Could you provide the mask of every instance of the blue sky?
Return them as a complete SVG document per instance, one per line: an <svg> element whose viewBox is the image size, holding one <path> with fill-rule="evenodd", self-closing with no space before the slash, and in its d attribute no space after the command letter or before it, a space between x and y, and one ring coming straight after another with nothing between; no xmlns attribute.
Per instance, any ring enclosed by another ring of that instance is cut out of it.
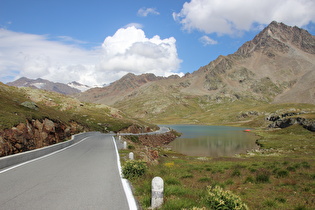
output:
<svg viewBox="0 0 315 210"><path fill-rule="evenodd" d="M315 0L266 0L262 1L250 0L119 0L112 1L99 0L0 0L0 81L5 83L23 76L35 79L39 77L58 82L66 82L76 81L90 85L99 85L112 82L129 72L137 74L148 73L154 73L161 76L168 76L172 74L182 75L188 72L192 72L220 56L233 53L245 42L252 39L261 30L273 20L292 26L296 25L307 29L311 34L315 35Z"/></svg>

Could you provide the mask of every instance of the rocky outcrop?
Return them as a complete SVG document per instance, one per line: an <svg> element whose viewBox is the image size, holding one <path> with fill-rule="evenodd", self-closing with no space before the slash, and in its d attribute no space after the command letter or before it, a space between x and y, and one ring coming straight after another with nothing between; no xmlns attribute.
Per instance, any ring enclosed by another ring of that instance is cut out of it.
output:
<svg viewBox="0 0 315 210"><path fill-rule="evenodd" d="M132 124L132 125L126 128L119 131L119 133L131 133L136 134L141 133L145 133L155 131L153 130L152 129L152 128L144 126L143 126L136 124ZM158 128L157 126L156 128Z"/></svg>
<svg viewBox="0 0 315 210"><path fill-rule="evenodd" d="M177 138L177 136L172 132L168 132L164 134L148 135L143 135L139 136L139 140L142 145L150 147L154 147L163 146L168 144Z"/></svg>
<svg viewBox="0 0 315 210"><path fill-rule="evenodd" d="M292 117L299 114L300 113L298 113L284 113L286 114L278 115L272 115L267 117L266 120L270 121L274 121L267 127L272 128L285 128L295 124L297 124L301 125L305 128L313 132L315 132L315 120L313 119L308 119L300 117Z"/></svg>
<svg viewBox="0 0 315 210"><path fill-rule="evenodd" d="M172 131L165 133L161 134L147 135L138 135L124 136L125 139L127 139L132 142L138 144L152 148L167 145L178 137L179 135L178 133Z"/></svg>
<svg viewBox="0 0 315 210"><path fill-rule="evenodd" d="M84 127L80 125L75 122L71 122L67 125L59 122L55 122L47 118L43 120L28 120L24 123L21 123L16 126L12 128L0 131L0 157L17 153L31 150L54 144L60 142L64 141L72 135L80 132L84 131Z"/></svg>

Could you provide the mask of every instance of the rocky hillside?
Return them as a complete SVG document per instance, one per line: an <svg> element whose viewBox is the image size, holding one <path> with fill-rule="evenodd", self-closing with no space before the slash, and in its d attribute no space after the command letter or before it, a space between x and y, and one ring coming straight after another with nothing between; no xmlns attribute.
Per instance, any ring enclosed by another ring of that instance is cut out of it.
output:
<svg viewBox="0 0 315 210"><path fill-rule="evenodd" d="M194 72L183 77L158 78L150 74L150 79L139 82L148 75L135 76L130 74L105 88L91 89L77 97L81 100L109 104L137 117L160 122L164 119L178 119L182 122L190 122L197 118L203 122L207 122L206 117L211 110L223 104L231 109L242 111L246 108L268 103L302 103L315 104L315 38L305 30L295 27L291 27L281 23L273 22L251 40L245 43L233 54L219 57L205 66Z"/></svg>
<svg viewBox="0 0 315 210"><path fill-rule="evenodd" d="M89 87L76 82L72 82L68 84L59 83L51 82L51 81L39 78L37 79L31 79L24 77L21 78L16 80L12 82L7 83L7 85L19 87L30 87L32 88L45 90L59 93L67 95L72 95L80 92L89 89Z"/></svg>
<svg viewBox="0 0 315 210"><path fill-rule="evenodd" d="M118 101L123 100L126 96L130 95L134 91L146 84L149 84L156 81L163 80L167 79L167 78L155 76L155 75L150 73L146 74L138 75L138 76L131 73L128 73L119 80L112 83L108 86L101 88L93 88L83 93L77 95L78 98L82 100L91 102L111 105ZM168 78L175 77L172 76Z"/></svg>
<svg viewBox="0 0 315 210"><path fill-rule="evenodd" d="M145 131L152 131L158 127L131 118L122 112L106 105L100 105L87 103L83 103L76 99L65 95L46 91L30 88L18 88L5 85L0 82L0 156L3 156L20 152L34 149L60 142L65 140L75 133L86 131L117 132L132 127L134 132Z"/></svg>

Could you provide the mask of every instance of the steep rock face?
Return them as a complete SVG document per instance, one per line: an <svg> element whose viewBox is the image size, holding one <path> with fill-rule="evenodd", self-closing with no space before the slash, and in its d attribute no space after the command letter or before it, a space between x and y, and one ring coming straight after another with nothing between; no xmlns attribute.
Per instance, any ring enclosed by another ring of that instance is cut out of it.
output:
<svg viewBox="0 0 315 210"><path fill-rule="evenodd" d="M72 135L81 132L85 129L80 125L72 121L69 125L62 124L64 123L54 122L47 118L41 121L37 120L26 121L25 123L21 123L15 127L1 131L0 132L0 156L4 156L35 149L50 145L64 141Z"/></svg>
<svg viewBox="0 0 315 210"><path fill-rule="evenodd" d="M260 33L252 40L247 42L241 47L238 50L235 54L240 55L246 56L250 56L254 51L263 51L263 53L270 57L274 57L272 51L276 51L284 53L287 53L292 46L296 47L306 52L311 54L315 54L315 41L314 37L305 30L301 29L297 27L291 27L284 24L274 21Z"/></svg>

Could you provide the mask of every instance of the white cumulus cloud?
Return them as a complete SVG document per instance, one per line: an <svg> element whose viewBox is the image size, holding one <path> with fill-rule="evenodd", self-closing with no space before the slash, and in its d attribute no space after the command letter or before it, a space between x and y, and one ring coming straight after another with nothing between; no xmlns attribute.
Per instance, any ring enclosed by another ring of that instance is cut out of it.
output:
<svg viewBox="0 0 315 210"><path fill-rule="evenodd" d="M105 71L114 70L118 74L122 76L127 72L131 72L136 74L140 74L146 72L154 73L154 74L162 76L168 76L174 73L179 67L181 60L178 58L175 38L171 37L166 39L162 39L157 35L151 38L147 38L143 30L132 27L119 29L114 35L106 38L102 46L103 50L103 55L100 64L98 68Z"/></svg>
<svg viewBox="0 0 315 210"><path fill-rule="evenodd" d="M252 29L254 24L268 24L274 20L280 22L293 26L295 25L301 27L315 21L315 0L265 0L261 1L253 0L227 0L223 1L215 0L192 0L189 2L184 3L183 7L179 13L173 13L173 19L182 24L184 30L190 31L194 30L198 30L209 34L213 33L222 34L232 34L237 33L240 31L248 31Z"/></svg>
<svg viewBox="0 0 315 210"><path fill-rule="evenodd" d="M113 36L107 37L102 45L89 50L79 47L80 45L87 43L67 37L56 37L64 41L51 41L47 35L37 35L24 33L20 33L4 29L0 29L0 81L5 82L24 76L30 78L42 78L57 82L61 82L66 83L74 81L89 85L98 85L107 84L118 79L128 72L137 74L148 73L154 73L160 76L168 76L172 74L181 74L177 72L181 61L177 56L176 41L173 37L162 39L158 36L151 38L147 38L143 30L133 26L119 29Z"/></svg>

